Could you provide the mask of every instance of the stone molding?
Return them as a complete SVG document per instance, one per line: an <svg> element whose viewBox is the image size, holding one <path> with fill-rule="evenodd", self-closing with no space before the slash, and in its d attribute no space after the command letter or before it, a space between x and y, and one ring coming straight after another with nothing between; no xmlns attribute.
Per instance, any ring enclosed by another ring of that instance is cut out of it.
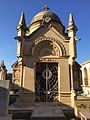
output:
<svg viewBox="0 0 90 120"><path fill-rule="evenodd" d="M51 42L52 43L54 47L54 51L56 52L56 55L53 56L66 56L67 55L65 47L60 41L54 38L50 37L41 37L39 38L34 41L33 40L32 51L32 55L34 55L34 51L36 47L40 44L45 41L45 42L48 41L46 42ZM57 55L57 53L58 53L58 54Z"/></svg>

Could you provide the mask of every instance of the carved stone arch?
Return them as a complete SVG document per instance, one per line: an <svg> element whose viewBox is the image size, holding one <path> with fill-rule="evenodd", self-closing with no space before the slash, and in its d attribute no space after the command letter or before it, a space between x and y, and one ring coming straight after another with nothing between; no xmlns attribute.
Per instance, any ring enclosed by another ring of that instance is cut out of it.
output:
<svg viewBox="0 0 90 120"><path fill-rule="evenodd" d="M64 46L61 42L54 38L50 37L40 37L40 38L35 40L33 46L32 51L32 55L39 56L44 56L42 55L47 56L66 56L66 50ZM40 55L39 53L41 52L41 53L45 53L45 55L43 54ZM47 53L49 54L46 54Z"/></svg>
<svg viewBox="0 0 90 120"><path fill-rule="evenodd" d="M67 55L65 47L61 42L54 38L51 39L56 42L60 47L62 52L62 56L66 56Z"/></svg>
<svg viewBox="0 0 90 120"><path fill-rule="evenodd" d="M40 57L49 56L58 56L59 58L60 54L60 50L58 46L56 46L58 45L53 42L48 40L46 41L45 39L44 41L40 41L37 45L36 44L32 51L33 55L36 56Z"/></svg>

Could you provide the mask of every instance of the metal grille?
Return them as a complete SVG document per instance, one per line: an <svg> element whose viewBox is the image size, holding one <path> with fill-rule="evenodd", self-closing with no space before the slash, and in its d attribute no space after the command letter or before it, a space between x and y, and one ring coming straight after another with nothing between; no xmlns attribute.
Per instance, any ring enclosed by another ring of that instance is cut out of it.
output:
<svg viewBox="0 0 90 120"><path fill-rule="evenodd" d="M56 101L57 101L58 91L58 64L56 63L36 63L36 80L35 91L35 95L36 101L41 102L48 102L53 101L51 102Z"/></svg>

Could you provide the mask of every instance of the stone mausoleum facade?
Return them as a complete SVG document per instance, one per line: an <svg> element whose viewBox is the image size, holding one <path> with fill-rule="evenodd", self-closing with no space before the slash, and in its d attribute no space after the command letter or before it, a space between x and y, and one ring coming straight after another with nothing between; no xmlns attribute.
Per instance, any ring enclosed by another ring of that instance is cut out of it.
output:
<svg viewBox="0 0 90 120"><path fill-rule="evenodd" d="M73 104L76 93L77 92L81 90L81 73L80 66L77 62L76 60L77 56L77 48L76 44L77 38L76 36L77 28L74 22L73 16L74 15L70 14L68 23L67 32L65 32L65 28L61 21L61 19L54 13L49 11L47 7L45 7L44 11L41 12L35 15L32 20L29 26L26 26L25 17L24 13L21 14L21 16L17 29L18 34L16 38L17 40L17 61L12 65L13 69L13 79L12 83L14 84L14 89L18 89L19 92L20 90L21 98L21 103L24 105L28 105L28 107L31 103L40 102L60 102L71 106Z"/></svg>
<svg viewBox="0 0 90 120"><path fill-rule="evenodd" d="M85 95L90 96L90 60L89 60L87 61L86 61L81 64L82 76L82 85L83 91Z"/></svg>

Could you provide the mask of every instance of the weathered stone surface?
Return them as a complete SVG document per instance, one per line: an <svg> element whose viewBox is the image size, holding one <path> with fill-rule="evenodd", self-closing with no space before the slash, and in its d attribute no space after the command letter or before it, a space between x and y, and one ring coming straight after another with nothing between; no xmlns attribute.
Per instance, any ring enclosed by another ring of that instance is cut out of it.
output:
<svg viewBox="0 0 90 120"><path fill-rule="evenodd" d="M13 114L16 113L17 110L17 115L18 113L20 117L20 115L19 113L21 113L23 114L29 112L31 113L29 114L31 118L31 120L49 120L47 119L52 120L50 119L55 120L65 120L65 118L68 118L68 120L72 120L70 119L75 118L74 111L74 109L69 106L66 105L61 103L51 102L37 102L33 104L30 104L32 105L27 107L21 106L17 106L14 104L13 103L10 107L9 105L9 114ZM24 113L23 112L24 110Z"/></svg>
<svg viewBox="0 0 90 120"><path fill-rule="evenodd" d="M31 120L47 120L45 119L50 120L60 120L58 119L62 120L65 120L65 116L63 112L60 108L54 107L47 107L43 106L45 107L39 107L34 110L31 117Z"/></svg>
<svg viewBox="0 0 90 120"><path fill-rule="evenodd" d="M9 96L9 81L7 80L0 80L0 117L7 116L8 114L8 110ZM1 119L0 118L0 120L1 120Z"/></svg>
<svg viewBox="0 0 90 120"><path fill-rule="evenodd" d="M11 120L7 117L0 117L0 120Z"/></svg>

